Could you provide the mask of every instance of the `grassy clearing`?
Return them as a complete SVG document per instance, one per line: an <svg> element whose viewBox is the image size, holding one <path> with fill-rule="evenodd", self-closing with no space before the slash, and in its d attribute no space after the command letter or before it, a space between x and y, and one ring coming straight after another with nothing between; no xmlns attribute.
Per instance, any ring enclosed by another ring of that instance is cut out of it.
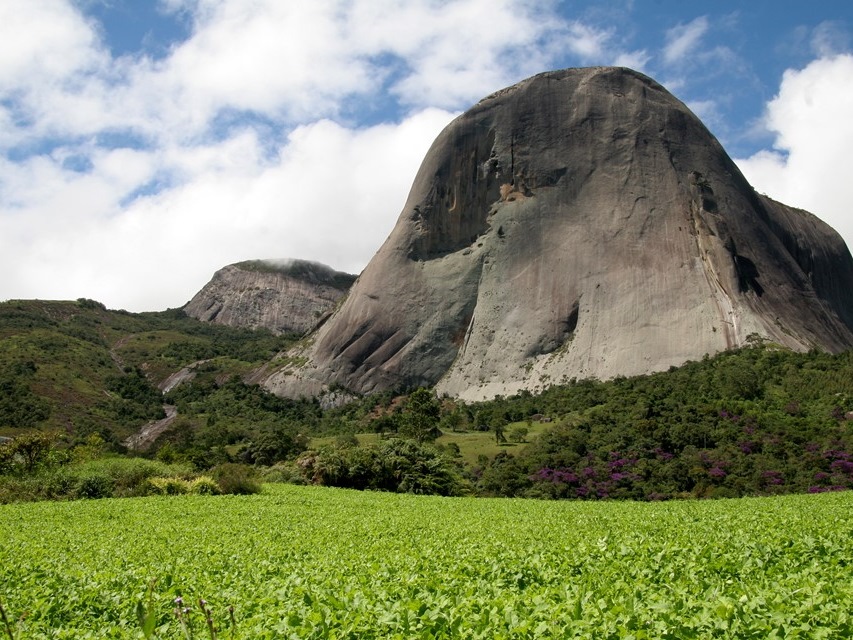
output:
<svg viewBox="0 0 853 640"><path fill-rule="evenodd" d="M697 502L637 503L542 502L525 500L451 499L268 484L262 496L183 496L0 506L0 598L17 638L141 638L136 606L153 621L153 638L183 638L173 603L178 596L191 607L187 619L199 638L209 637L197 602L205 597L221 638L744 638L850 637L853 628L849 605L853 598L851 530L853 523L853 493Z"/></svg>
<svg viewBox="0 0 853 640"><path fill-rule="evenodd" d="M527 428L528 432L523 442L511 440L505 443L497 443L493 431L447 431L435 441L437 445L442 446L453 444L459 447L460 454L465 463L472 467L477 466L480 456L492 458L501 451L516 453L523 450L532 438L550 427L552 423L536 422L517 422L508 424L505 428L506 433L510 434L515 428L522 427ZM377 445L381 440L378 433L359 433L355 436L361 446ZM311 439L311 446L316 447L333 444L338 436L327 436Z"/></svg>
<svg viewBox="0 0 853 640"><path fill-rule="evenodd" d="M477 465L479 457L483 455L492 459L498 452L505 451L512 453L516 453L524 449L531 438L532 438L551 426L550 423L532 422L516 422L508 424L505 428L505 432L509 441L505 443L497 443L493 432L474 431L456 432L447 432L436 441L440 446L454 443L459 447L461 455L466 464L473 466ZM528 432L523 441L513 440L510 436L514 429L520 427L527 428Z"/></svg>

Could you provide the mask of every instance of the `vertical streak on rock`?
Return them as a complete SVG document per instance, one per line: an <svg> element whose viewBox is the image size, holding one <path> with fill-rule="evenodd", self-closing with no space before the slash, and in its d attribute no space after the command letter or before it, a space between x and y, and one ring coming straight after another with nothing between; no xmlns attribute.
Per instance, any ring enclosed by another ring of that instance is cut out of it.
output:
<svg viewBox="0 0 853 640"><path fill-rule="evenodd" d="M712 243L720 241L718 237L703 218L703 203L701 195L696 195L697 186L692 179L691 190L694 196L690 203L690 216L693 229L693 235L696 245L696 252L700 260L720 322L720 328L723 333L726 348L730 349L741 344L738 328L738 320L732 299L723 284L720 273L714 263L714 255L718 249Z"/></svg>

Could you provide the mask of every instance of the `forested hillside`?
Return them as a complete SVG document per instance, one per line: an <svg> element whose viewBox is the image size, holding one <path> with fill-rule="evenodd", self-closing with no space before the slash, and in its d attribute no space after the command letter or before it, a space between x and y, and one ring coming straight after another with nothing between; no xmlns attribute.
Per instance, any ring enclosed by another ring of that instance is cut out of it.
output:
<svg viewBox="0 0 853 640"><path fill-rule="evenodd" d="M412 396L384 412L375 411L348 428L379 431L423 441L433 440L464 469L469 489L479 495L582 499L626 498L648 500L834 491L853 488L853 354L795 353L769 345L757 344L657 374L602 382L585 380L550 389L539 395L527 394L468 405L449 401L435 402L434 410L410 407ZM383 475L381 445L355 447L344 438L303 456L299 469L309 481L361 488L382 488L374 482ZM459 450L477 434L491 445L476 457ZM432 413L440 434L411 428ZM379 471L373 476L363 470L372 464Z"/></svg>
<svg viewBox="0 0 853 640"><path fill-rule="evenodd" d="M191 365L201 366L223 380L244 373L263 362L292 341L294 336L276 337L265 331L250 331L208 324L189 318L180 310L138 314L109 310L96 301L81 299L75 302L10 301L0 304L0 436L14 436L19 430L34 428L60 432L73 443L95 433L118 448L122 440L150 420L163 417L163 400L160 389L170 376Z"/></svg>

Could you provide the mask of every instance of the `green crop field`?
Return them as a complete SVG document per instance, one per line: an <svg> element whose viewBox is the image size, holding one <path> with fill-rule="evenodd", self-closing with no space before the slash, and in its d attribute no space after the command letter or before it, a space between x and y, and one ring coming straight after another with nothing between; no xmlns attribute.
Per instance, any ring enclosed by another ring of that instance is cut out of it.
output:
<svg viewBox="0 0 853 640"><path fill-rule="evenodd" d="M205 598L218 639L236 638L837 638L853 636L853 492L733 500L650 503L612 502L545 502L527 500L442 498L269 484L256 496L184 496L0 505L0 597L9 625L0 622L0 637L30 640L45 638L145 638L138 616L149 619L149 638L212 637L197 600ZM174 610L177 597L184 599L183 627Z"/></svg>

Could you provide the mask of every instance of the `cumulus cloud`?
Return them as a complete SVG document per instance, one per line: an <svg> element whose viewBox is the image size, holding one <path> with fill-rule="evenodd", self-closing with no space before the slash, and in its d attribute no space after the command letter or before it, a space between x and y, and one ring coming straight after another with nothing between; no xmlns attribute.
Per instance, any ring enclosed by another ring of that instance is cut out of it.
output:
<svg viewBox="0 0 853 640"><path fill-rule="evenodd" d="M245 259L293 257L317 260L339 269L358 273L391 229L419 164L429 145L453 114L432 108L412 115L400 123L352 130L328 120L301 126L284 141L274 162L270 162L256 134L251 129L216 144L145 151L117 150L95 154L93 170L81 174L63 167L60 157L37 157L19 165L5 164L0 171L18 172L9 181L31 187L12 193L4 200L24 203L17 212L6 211L0 220L0 235L5 246L0 263L7 285L4 297L33 297L33 292L51 292L50 298L92 297L109 302L111 306L139 310L181 306L223 265ZM118 201L135 187L153 178L160 169L185 176L181 184L121 206Z"/></svg>
<svg viewBox="0 0 853 640"><path fill-rule="evenodd" d="M602 57L613 34L613 29L601 29L586 25L580 22L575 21L568 26L567 44L569 48L583 59L588 60Z"/></svg>
<svg viewBox="0 0 853 640"><path fill-rule="evenodd" d="M775 137L774 148L737 161L745 175L755 188L787 204L806 209L825 220L844 237L848 247L853 247L853 221L848 194L850 150L853 146L853 122L849 116L853 111L853 86L849 83L853 75L853 55L847 54L815 60L801 70L788 70L784 74L778 95L768 104L764 124Z"/></svg>
<svg viewBox="0 0 853 640"><path fill-rule="evenodd" d="M191 36L160 61L144 57L111 59L99 39L97 25L85 19L67 0L10 0L0 7L0 89L13 107L4 107L3 120L20 123L10 141L19 144L23 135L86 135L105 130L130 130L147 138L192 140L209 134L219 115L228 111L261 115L289 125L340 115L354 102L393 97L413 109L429 107L457 108L508 82L542 69L552 59L567 29L555 18L548 0L458 0L454 2L375 0L292 2L261 0L250 3L227 0L171 1L165 8L191 14ZM569 46L583 49L596 39L593 32L569 34Z"/></svg>
<svg viewBox="0 0 853 640"><path fill-rule="evenodd" d="M337 268L357 272L367 263L391 228L427 147L456 110L496 89L547 65L563 32L545 0L458 0L453 2L370 0L304 2L201 0L169 0L160 4L166 11L183 13L191 24L189 37L158 60L141 54L112 57L100 38L99 25L84 16L69 0L9 0L0 4L0 153L0 297L99 298L113 306L139 310L181 305L222 265L250 258L300 257L324 261ZM389 124L359 125L358 112L366 110Z"/></svg>
<svg viewBox="0 0 853 640"><path fill-rule="evenodd" d="M190 124L206 124L218 109L226 108L284 115L293 120L332 112L341 96L375 90L377 78L369 73L369 62L353 54L353 34L346 29L345 19L327 2L209 2L197 16L193 37L177 49L164 65L154 67L141 81L152 87L164 87L171 98L175 112L188 114Z"/></svg>
<svg viewBox="0 0 853 640"><path fill-rule="evenodd" d="M62 0L11 0L0 4L0 123L0 151L37 139L49 132L50 126L42 116L47 110L57 108L66 96L79 92L79 86L87 84L87 77L103 68L105 59L92 26L69 5Z"/></svg>
<svg viewBox="0 0 853 640"><path fill-rule="evenodd" d="M79 70L89 68L99 61L94 34L90 26L70 5L60 0L5 0L0 6L0 23L3 37L0 41L0 90L14 89L35 76L40 83L47 81L61 81Z"/></svg>
<svg viewBox="0 0 853 640"><path fill-rule="evenodd" d="M651 57L646 50L638 50L634 51L621 53L614 58L613 63L614 66L621 66L631 68L635 70L643 72L650 61Z"/></svg>
<svg viewBox="0 0 853 640"><path fill-rule="evenodd" d="M100 38L100 27L68 0L8 0L0 4L0 258L3 279L0 297L96 297L114 306L137 310L181 305L222 265L242 259L292 257L319 259L341 270L360 271L390 231L427 147L454 113L494 90L545 68L568 50L581 62L606 62L621 54L610 42L613 33L557 18L551 0L367 0L302 2L210 0L161 0L160 7L189 21L189 36L160 58L140 54L112 57ZM390 124L359 125L359 112L367 112L373 122L390 119Z"/></svg>
<svg viewBox="0 0 853 640"><path fill-rule="evenodd" d="M203 135L223 110L260 114L294 125L324 117L347 117L353 103L393 99L409 109L436 107L453 109L477 100L496 88L547 67L567 29L554 18L548 0L458 0L454 2L375 0L292 2L265 0L249 3L226 0L203 0L171 6L193 11L193 34L162 62L139 64L131 71L132 82L119 97L125 117L138 111L142 122L159 124L153 135L167 130L181 136ZM570 46L579 46L594 33L569 34Z"/></svg>
<svg viewBox="0 0 853 640"><path fill-rule="evenodd" d="M114 57L102 39L102 28L73 0L3 0L0 4L0 272L0 299L93 297L115 307L146 311L184 304L222 265L245 259L290 257L319 260L341 270L360 271L390 232L428 145L453 115L493 91L556 64L623 64L641 69L651 59L645 50L625 50L614 30L560 15L554 0L319 0L293 3L276 0L159 0L163 10L178 15L189 26L187 38L154 57L141 52ZM705 17L669 31L665 55L673 59L697 47L709 25Z"/></svg>
<svg viewBox="0 0 853 640"><path fill-rule="evenodd" d="M721 117L718 104L715 100L693 100L686 103L688 107L708 127L713 128L721 123Z"/></svg>

